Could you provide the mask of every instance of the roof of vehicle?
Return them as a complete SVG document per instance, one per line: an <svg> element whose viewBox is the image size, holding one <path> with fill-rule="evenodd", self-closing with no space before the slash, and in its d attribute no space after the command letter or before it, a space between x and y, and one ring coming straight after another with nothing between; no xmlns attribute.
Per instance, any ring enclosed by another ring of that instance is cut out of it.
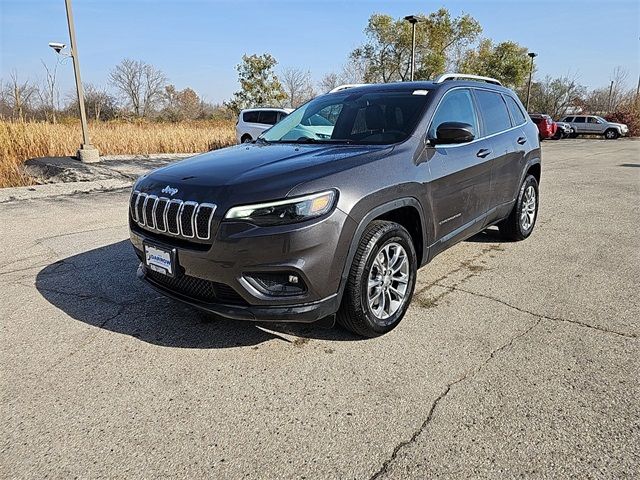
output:
<svg viewBox="0 0 640 480"><path fill-rule="evenodd" d="M505 87L491 83L473 80L460 80L453 79L441 81L437 83L434 81L414 81L404 82L376 83L360 85L346 88L333 92L329 92L329 94L362 93L369 91L371 92L380 91L399 91L434 90L442 88L448 88L452 86L464 86L490 89L506 93L512 91Z"/></svg>
<svg viewBox="0 0 640 480"><path fill-rule="evenodd" d="M253 108L242 109L239 113L257 111L272 110L284 112L289 113L290 113L295 110L291 108L275 107L257 107Z"/></svg>

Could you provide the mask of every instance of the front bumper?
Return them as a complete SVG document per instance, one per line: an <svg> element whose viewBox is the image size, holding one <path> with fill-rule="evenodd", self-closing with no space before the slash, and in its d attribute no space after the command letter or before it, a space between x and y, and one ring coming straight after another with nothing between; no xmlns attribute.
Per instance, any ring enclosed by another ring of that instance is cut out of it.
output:
<svg viewBox="0 0 640 480"><path fill-rule="evenodd" d="M141 264L137 276L161 293L196 307L229 318L243 320L297 322L313 322L337 312L340 302L340 285L347 254L356 226L354 221L337 208L331 214L319 220L297 224L260 228L234 222L220 223L214 239L210 245L202 245L192 248L169 237L160 237L137 227L130 229L130 238L137 255L141 260L145 243L177 251L177 274L179 278L208 282L233 290L238 301L227 302L228 297L214 295L204 298L173 287L171 282L158 282L156 272L150 272ZM273 296L257 290L247 279L247 273L292 272L300 276L306 287L304 293L290 296Z"/></svg>
<svg viewBox="0 0 640 480"><path fill-rule="evenodd" d="M312 323L333 314L338 310L340 302L337 293L321 301L305 304L274 306L243 306L220 303L206 303L171 290L152 280L147 274L146 267L141 263L137 271L137 276L157 291L169 297L205 311L227 318L236 320L278 322Z"/></svg>

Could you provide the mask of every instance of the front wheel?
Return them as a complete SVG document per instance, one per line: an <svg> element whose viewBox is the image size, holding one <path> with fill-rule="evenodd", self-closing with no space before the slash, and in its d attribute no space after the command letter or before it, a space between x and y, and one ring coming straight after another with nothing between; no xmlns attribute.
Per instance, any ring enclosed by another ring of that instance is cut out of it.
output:
<svg viewBox="0 0 640 480"><path fill-rule="evenodd" d="M361 336L374 337L388 332L395 328L404 316L412 298L417 274L417 260L412 238L405 228L396 223L387 221L374 221L365 230L353 260L337 320L344 327Z"/></svg>
<svg viewBox="0 0 640 480"><path fill-rule="evenodd" d="M536 179L533 175L528 175L522 184L515 204L509 216L497 225L501 235L508 240L517 241L526 239L532 232L536 222L539 203L539 196L538 183Z"/></svg>
<svg viewBox="0 0 640 480"><path fill-rule="evenodd" d="M613 129L609 129L605 131L604 137L609 140L616 139L619 137L619 134L617 130Z"/></svg>

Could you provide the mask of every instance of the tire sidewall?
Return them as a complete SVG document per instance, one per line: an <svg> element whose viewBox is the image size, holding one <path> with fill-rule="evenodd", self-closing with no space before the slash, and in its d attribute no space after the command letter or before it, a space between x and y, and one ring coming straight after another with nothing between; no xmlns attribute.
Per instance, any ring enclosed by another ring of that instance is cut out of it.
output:
<svg viewBox="0 0 640 480"><path fill-rule="evenodd" d="M411 237L406 230L398 225L398 226L387 231L378 237L374 237L371 241L373 248L371 246L367 249L368 253L362 272L360 274L360 285L359 290L360 304L359 306L366 321L371 329L380 334L388 332L397 326L405 314L411 302L415 286L417 274L417 265L416 254ZM376 318L371 311L368 304L368 276L373 263L380 250L386 245L394 242L400 244L405 250L409 258L409 281L406 296L405 294L404 302L398 311L391 316L388 325L382 325L378 324Z"/></svg>
<svg viewBox="0 0 640 480"><path fill-rule="evenodd" d="M529 237L534 229L537 221L540 199L538 183L534 176L528 175L525 179L520 189L518 197L516 214L517 228L522 239ZM528 230L524 231L520 220L522 211L525 192L529 186L533 186L536 197L535 212L533 221Z"/></svg>

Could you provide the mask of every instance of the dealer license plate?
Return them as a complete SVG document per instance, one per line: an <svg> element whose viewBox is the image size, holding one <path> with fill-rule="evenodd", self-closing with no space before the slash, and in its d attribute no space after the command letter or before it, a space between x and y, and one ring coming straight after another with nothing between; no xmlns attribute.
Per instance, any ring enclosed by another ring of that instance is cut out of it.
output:
<svg viewBox="0 0 640 480"><path fill-rule="evenodd" d="M173 252L165 249L150 245L145 244L144 247L145 259L145 263L148 268L154 271L170 276L174 276L175 268L175 262Z"/></svg>

